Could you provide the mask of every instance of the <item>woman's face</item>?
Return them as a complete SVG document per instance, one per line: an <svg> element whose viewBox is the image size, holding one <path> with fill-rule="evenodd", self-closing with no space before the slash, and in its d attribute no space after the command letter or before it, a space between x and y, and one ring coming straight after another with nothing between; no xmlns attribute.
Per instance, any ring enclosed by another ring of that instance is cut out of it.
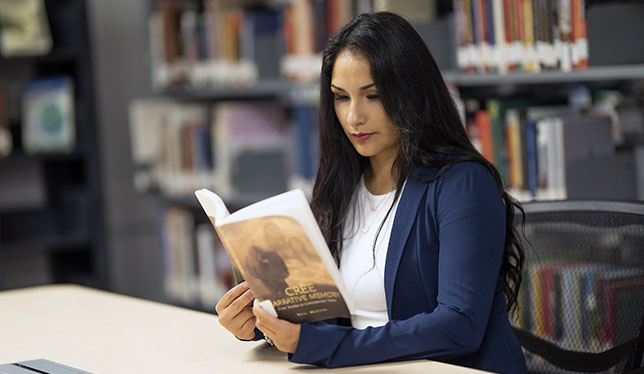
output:
<svg viewBox="0 0 644 374"><path fill-rule="evenodd" d="M395 158L399 145L399 133L386 113L379 98L371 73L370 64L366 58L361 54L344 50L337 55L333 68L331 83L331 90L334 96L334 109L346 135L358 153L365 157L387 160Z"/></svg>

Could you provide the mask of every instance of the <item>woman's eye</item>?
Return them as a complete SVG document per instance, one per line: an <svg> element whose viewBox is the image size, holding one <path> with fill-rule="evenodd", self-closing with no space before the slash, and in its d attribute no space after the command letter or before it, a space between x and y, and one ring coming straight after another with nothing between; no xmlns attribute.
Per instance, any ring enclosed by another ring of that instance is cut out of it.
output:
<svg viewBox="0 0 644 374"><path fill-rule="evenodd" d="M334 100L339 101L344 100L348 97L344 95L334 95Z"/></svg>
<svg viewBox="0 0 644 374"><path fill-rule="evenodd" d="M367 95L367 98L371 100L375 100L379 98L380 97L376 94L372 95Z"/></svg>

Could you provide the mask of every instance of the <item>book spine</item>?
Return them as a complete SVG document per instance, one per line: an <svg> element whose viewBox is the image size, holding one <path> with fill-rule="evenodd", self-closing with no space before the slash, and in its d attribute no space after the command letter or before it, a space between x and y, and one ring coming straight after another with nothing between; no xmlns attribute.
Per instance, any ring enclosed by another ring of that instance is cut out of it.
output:
<svg viewBox="0 0 644 374"><path fill-rule="evenodd" d="M505 121L508 149L509 168L510 182L510 187L516 190L520 189L520 148L519 144L520 142L519 137L520 135L518 127L519 116L516 110L510 109L505 112Z"/></svg>
<svg viewBox="0 0 644 374"><path fill-rule="evenodd" d="M503 0L503 10L506 47L506 54L508 69L508 71L516 71L515 34L515 19L513 15L513 0Z"/></svg>
<svg viewBox="0 0 644 374"><path fill-rule="evenodd" d="M524 36L523 40L524 52L524 70L527 72L537 72L537 63L536 65L537 57L535 47L534 24L533 8L532 3L533 0L521 0L522 2Z"/></svg>
<svg viewBox="0 0 644 374"><path fill-rule="evenodd" d="M494 36L492 6L492 0L481 0L481 5L483 32L482 46L483 70L487 73L491 73L496 72L495 54L494 45Z"/></svg>
<svg viewBox="0 0 644 374"><path fill-rule="evenodd" d="M506 38L505 21L503 0L492 0L493 12L494 34L494 40L496 51L496 61L499 74L506 74L508 70L508 61L506 47Z"/></svg>
<svg viewBox="0 0 644 374"><path fill-rule="evenodd" d="M483 18L481 6L481 0L472 0L472 22L473 38L474 46L472 59L475 70L480 73L484 72L484 63L482 55L482 48L484 36L483 29Z"/></svg>
<svg viewBox="0 0 644 374"><path fill-rule="evenodd" d="M559 18L558 21L558 26L561 45L560 54L560 67L563 72L568 72L572 69L571 52L571 35L572 31L571 24L571 0L558 0L558 8L557 13Z"/></svg>
<svg viewBox="0 0 644 374"><path fill-rule="evenodd" d="M484 157L491 163L495 163L494 154L494 146L492 126L490 116L486 110L481 110L476 113L475 120L478 129L481 146L481 152Z"/></svg>
<svg viewBox="0 0 644 374"><path fill-rule="evenodd" d="M525 25L524 4L525 0L515 0L514 3L516 22L516 30L515 39L517 54L516 59L517 57L518 70L525 71L526 67L526 49L525 42L526 38L525 31Z"/></svg>
<svg viewBox="0 0 644 374"><path fill-rule="evenodd" d="M533 200L537 198L538 176L537 140L536 123L532 120L526 120L526 156L528 184L528 189Z"/></svg>
<svg viewBox="0 0 644 374"><path fill-rule="evenodd" d="M470 72L474 72L476 59L478 58L476 53L474 17L473 6L472 0L463 0L463 5L464 15L463 20L464 24L465 56L464 58L465 62L465 71Z"/></svg>

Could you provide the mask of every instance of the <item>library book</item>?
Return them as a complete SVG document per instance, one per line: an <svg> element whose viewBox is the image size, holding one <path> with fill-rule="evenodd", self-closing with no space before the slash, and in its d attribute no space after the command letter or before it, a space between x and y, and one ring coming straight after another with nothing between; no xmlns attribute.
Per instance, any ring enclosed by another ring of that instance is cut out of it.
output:
<svg viewBox="0 0 644 374"><path fill-rule="evenodd" d="M296 323L310 322L335 318L349 318L354 311L353 305L343 284L341 276L303 192L298 189L283 193L258 202L230 214L223 200L216 194L206 189L195 191L196 196L215 229L231 261L234 274L239 274L247 283L260 306L276 317Z"/></svg>

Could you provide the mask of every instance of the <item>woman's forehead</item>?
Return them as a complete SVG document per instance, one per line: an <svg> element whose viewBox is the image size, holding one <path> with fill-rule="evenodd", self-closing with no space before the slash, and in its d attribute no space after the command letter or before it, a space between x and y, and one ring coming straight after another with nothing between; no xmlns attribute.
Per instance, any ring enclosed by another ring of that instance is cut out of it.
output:
<svg viewBox="0 0 644 374"><path fill-rule="evenodd" d="M371 74L370 64L366 57L359 53L345 50L339 53L335 60L332 75L332 84L344 88L343 84L346 85L360 87L373 83L373 80Z"/></svg>

